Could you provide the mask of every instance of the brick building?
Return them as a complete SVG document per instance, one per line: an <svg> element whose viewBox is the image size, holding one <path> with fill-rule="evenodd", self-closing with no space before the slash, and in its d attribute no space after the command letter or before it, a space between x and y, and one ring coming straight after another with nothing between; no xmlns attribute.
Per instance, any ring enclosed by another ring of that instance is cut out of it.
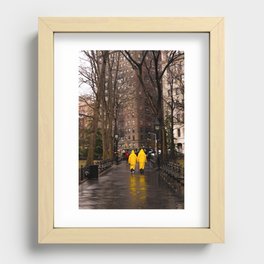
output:
<svg viewBox="0 0 264 264"><path fill-rule="evenodd" d="M119 149L123 150L126 149L137 149L142 147L149 148L154 148L155 144L154 139L149 132L153 133L154 127L154 119L150 107L149 107L144 93L138 79L131 66L124 56L121 56L120 69L120 74L125 78L127 86L127 100L123 103L122 108L118 117L118 128L119 142L118 140ZM132 55L135 58L140 59L140 52L134 51Z"/></svg>

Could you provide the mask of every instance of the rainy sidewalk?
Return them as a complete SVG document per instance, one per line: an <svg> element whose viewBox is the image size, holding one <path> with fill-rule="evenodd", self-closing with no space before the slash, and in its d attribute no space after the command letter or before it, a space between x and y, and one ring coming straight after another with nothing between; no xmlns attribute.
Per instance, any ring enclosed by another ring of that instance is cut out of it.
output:
<svg viewBox="0 0 264 264"><path fill-rule="evenodd" d="M138 167L137 168L135 174L131 174L129 170L129 165L124 161L117 165L115 165L109 170L100 175L98 179L87 180L79 186L79 208L82 209L172 209L183 208L183 203L182 198L177 196L159 176L158 171L152 168L150 163L147 163L144 175L139 174Z"/></svg>

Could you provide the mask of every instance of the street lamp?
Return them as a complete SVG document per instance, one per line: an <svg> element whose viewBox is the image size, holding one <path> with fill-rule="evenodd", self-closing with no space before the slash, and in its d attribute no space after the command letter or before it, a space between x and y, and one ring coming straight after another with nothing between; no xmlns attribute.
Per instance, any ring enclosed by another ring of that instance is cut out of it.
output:
<svg viewBox="0 0 264 264"><path fill-rule="evenodd" d="M158 149L158 144L159 136L160 128L160 124L158 120L156 120L156 122L154 124L154 128L157 140L157 151Z"/></svg>
<svg viewBox="0 0 264 264"><path fill-rule="evenodd" d="M160 125L159 124L155 124L154 127L155 131L158 132L160 128Z"/></svg>
<svg viewBox="0 0 264 264"><path fill-rule="evenodd" d="M159 149L158 145L160 144L158 144L160 129L160 124L158 120L156 120L156 122L154 124L154 129L156 133L155 133L157 140L157 159L158 167L160 170L160 160Z"/></svg>
<svg viewBox="0 0 264 264"><path fill-rule="evenodd" d="M148 132L149 135L154 135L154 148L156 152L156 155L158 153L157 142L157 137L156 133Z"/></svg>

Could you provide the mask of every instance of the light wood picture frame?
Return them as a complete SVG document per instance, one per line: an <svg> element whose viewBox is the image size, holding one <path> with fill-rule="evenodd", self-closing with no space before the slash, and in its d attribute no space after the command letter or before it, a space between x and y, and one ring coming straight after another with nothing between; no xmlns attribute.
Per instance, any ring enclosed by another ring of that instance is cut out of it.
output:
<svg viewBox="0 0 264 264"><path fill-rule="evenodd" d="M155 17L151 18L135 17L99 18L85 17L74 18L40 17L39 22L38 55L39 56L38 67L39 76L38 127L39 148L38 157L38 239L40 244L64 243L75 244L156 244L195 243L224 243L224 112L224 19L220 17L205 18L175 17ZM136 32L160 32L179 32L196 33L205 32L209 34L210 52L209 92L210 96L209 109L210 143L209 156L209 228L55 228L54 223L54 34L59 32L79 32L125 32L129 33Z"/></svg>

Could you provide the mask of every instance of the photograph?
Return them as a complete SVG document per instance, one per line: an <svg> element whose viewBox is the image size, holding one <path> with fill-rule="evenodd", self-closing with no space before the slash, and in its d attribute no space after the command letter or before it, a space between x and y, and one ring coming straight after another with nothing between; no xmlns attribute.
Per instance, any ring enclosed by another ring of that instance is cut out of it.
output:
<svg viewBox="0 0 264 264"><path fill-rule="evenodd" d="M224 242L224 199L225 145L224 77L224 17L86 17L41 17L39 21L38 56L39 91L38 96L38 133L39 137L38 166L38 241L42 244L58 243L75 244L207 244Z"/></svg>
<svg viewBox="0 0 264 264"><path fill-rule="evenodd" d="M79 209L184 209L184 158L185 154L184 125L184 50L89 50L83 49L79 51L77 58L79 62L76 71L76 78L78 78L78 88L79 101L78 105L79 121L79 172Z"/></svg>

